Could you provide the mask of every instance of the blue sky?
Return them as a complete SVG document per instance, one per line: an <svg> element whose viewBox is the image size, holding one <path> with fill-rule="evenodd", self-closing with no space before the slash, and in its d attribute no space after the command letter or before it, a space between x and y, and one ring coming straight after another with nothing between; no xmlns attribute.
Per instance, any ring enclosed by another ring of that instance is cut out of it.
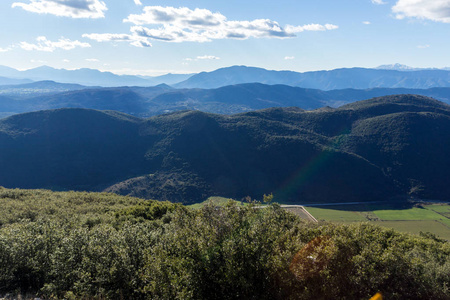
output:
<svg viewBox="0 0 450 300"><path fill-rule="evenodd" d="M384 64L400 63L416 67L450 67L450 0L258 0L203 0L102 0L0 0L0 64L19 69L26 69L44 65L60 68L73 69L87 67L124 74L159 75L167 73L189 73L212 70L233 65L245 65L277 70L309 71L347 67L373 67Z"/></svg>

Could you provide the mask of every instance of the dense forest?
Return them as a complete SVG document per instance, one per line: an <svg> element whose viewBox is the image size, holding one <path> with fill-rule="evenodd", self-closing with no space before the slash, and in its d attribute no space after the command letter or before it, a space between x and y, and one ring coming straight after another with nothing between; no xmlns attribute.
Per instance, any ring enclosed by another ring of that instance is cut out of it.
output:
<svg viewBox="0 0 450 300"><path fill-rule="evenodd" d="M254 202L244 206L231 202L222 208L210 204L196 210L177 204L119 196L105 193L52 192L47 190L13 190L0 188L0 270L0 295L38 296L44 299L368 299L379 291L387 299L448 299L450 280L450 244L430 234L414 236L363 223L348 225L306 222L271 203L265 208L257 208Z"/></svg>
<svg viewBox="0 0 450 300"><path fill-rule="evenodd" d="M408 95L397 95L356 102L336 109L326 108L308 111L297 108L274 108L234 115L221 115L192 111L177 112L143 119L117 112L80 109L58 109L16 115L0 120L0 185L10 188L46 188L54 190L71 190L106 191L145 198L187 203L201 202L210 196L215 195L240 199L249 196L258 200L265 194L273 193L277 202L294 203L376 201L412 197L427 199L449 200L450 188L448 184L450 159L450 106L427 97Z"/></svg>

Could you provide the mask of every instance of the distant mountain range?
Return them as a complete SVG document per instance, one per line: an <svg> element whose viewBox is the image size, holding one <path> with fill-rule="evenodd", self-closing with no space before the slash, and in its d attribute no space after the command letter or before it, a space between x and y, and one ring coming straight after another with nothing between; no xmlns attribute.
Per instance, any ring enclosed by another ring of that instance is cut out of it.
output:
<svg viewBox="0 0 450 300"><path fill-rule="evenodd" d="M203 72L192 76L188 79L173 86L177 88L217 88L222 86L255 82L267 84L280 84L298 87L326 90L343 89L350 88L359 89L376 88L380 87L389 88L406 88L425 89L435 87L450 87L450 71L444 70L420 70L412 72L407 72L394 70L372 69L361 68L339 69L328 71L319 71L300 73L289 71L271 71L259 68L240 66L219 69L212 72Z"/></svg>
<svg viewBox="0 0 450 300"><path fill-rule="evenodd" d="M336 107L353 102L370 98L398 94L415 94L431 97L450 104L450 88L412 89L400 89L379 88L359 90L355 89L349 89L325 91L314 89L307 89L282 85L268 85L257 83L241 84L222 87L215 89L175 89L167 85L160 85L152 87L124 87L102 88L88 87L72 84L64 84L46 81L27 84L0 87L0 117L14 114L39 110L63 108L86 108L104 110L115 110L141 117L147 117L160 114L184 110L196 110L213 113L228 114L239 113L273 107L288 107L295 106L308 110L315 109L326 106Z"/></svg>
<svg viewBox="0 0 450 300"><path fill-rule="evenodd" d="M447 67L443 68L416 68L401 64L395 63L397 64L382 65L375 68L376 69L392 70L403 71L408 71L427 70L450 70L450 68Z"/></svg>
<svg viewBox="0 0 450 300"><path fill-rule="evenodd" d="M52 68L47 66L43 66L28 70L20 71L4 66L0 66L0 76L7 77L13 79L25 79L29 82L34 81L46 81L46 80L64 83L71 83L89 86L102 86L106 87L129 86L152 86L164 83L171 84L184 80L191 76L191 74L168 74L161 76L152 77L148 76L118 75L108 72L102 72L98 70L85 68L73 70L59 69ZM9 85L13 83L5 83Z"/></svg>
<svg viewBox="0 0 450 300"><path fill-rule="evenodd" d="M117 112L80 109L61 109L19 114L0 120L0 185L6 187L90 190L103 190L129 195L188 203L198 202L213 194L240 199L247 196L261 200L263 194L274 193L276 200L295 203L373 201L414 196L427 199L449 200L450 156L450 105L422 96L401 95L383 97L349 104L336 109L330 108L307 111L297 108L274 108L233 115L221 115L192 111L177 112L143 119Z"/></svg>
<svg viewBox="0 0 450 300"><path fill-rule="evenodd" d="M235 66L220 69L210 72L204 72L197 74L168 74L156 77L125 75L117 75L110 72L103 72L93 69L79 69L75 70L55 69L47 66L43 66L25 71L20 71L7 67L0 66L0 80L0 84L19 84L46 80L90 86L117 87L124 86L136 86L147 87L162 84L167 84L179 89L192 88L212 89L232 85L248 83L259 83L272 85L279 84L305 88L328 90L353 88L357 89L380 88L403 88L426 89L436 87L450 87L450 69L416 69L397 64L381 66L375 69L365 68L346 68L327 71L317 71L300 73L291 71L273 71L255 67Z"/></svg>

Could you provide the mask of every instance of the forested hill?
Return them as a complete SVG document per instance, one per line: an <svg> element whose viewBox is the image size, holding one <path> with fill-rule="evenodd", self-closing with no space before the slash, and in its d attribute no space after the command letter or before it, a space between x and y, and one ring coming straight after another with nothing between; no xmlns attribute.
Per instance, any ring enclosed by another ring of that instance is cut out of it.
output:
<svg viewBox="0 0 450 300"><path fill-rule="evenodd" d="M411 196L433 199L449 200L450 188L448 184L450 159L450 106L427 97L408 95L397 95L357 102L337 109L327 108L307 111L297 108L274 108L229 116L204 113L197 111L185 111L142 119L116 112L79 109L57 109L16 115L0 120L0 185L7 187L89 190L104 190L150 198L188 203L199 202L212 195L220 195L239 199L246 196L260 199L263 194L274 193L277 201L304 203L318 202L369 201Z"/></svg>

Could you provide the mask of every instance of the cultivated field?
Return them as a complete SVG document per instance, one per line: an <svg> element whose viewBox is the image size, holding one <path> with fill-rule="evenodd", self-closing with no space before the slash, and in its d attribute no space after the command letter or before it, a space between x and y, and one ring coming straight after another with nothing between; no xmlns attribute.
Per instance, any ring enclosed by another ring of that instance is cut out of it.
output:
<svg viewBox="0 0 450 300"><path fill-rule="evenodd" d="M450 240L450 204L440 204L411 203L407 204L367 204L330 206L322 207L305 207L316 219L325 221L338 222L373 222L381 226L392 228L400 231L418 234L421 232L429 232L434 234L441 238Z"/></svg>

